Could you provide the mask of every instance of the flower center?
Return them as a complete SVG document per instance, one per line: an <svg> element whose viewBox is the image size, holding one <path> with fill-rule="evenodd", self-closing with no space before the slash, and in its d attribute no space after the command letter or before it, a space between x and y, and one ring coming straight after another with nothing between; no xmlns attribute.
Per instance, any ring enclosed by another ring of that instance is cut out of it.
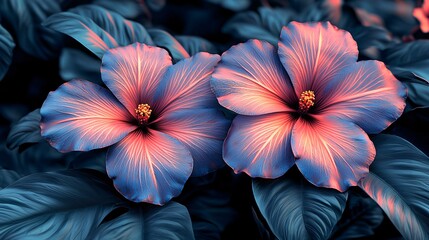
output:
<svg viewBox="0 0 429 240"><path fill-rule="evenodd" d="M135 110L139 124L142 124L147 123L147 122L151 115L152 111L150 105L146 104L139 104Z"/></svg>
<svg viewBox="0 0 429 240"><path fill-rule="evenodd" d="M301 93L299 101L299 110L304 113L308 112L308 111L315 103L315 96L314 91L308 90Z"/></svg>

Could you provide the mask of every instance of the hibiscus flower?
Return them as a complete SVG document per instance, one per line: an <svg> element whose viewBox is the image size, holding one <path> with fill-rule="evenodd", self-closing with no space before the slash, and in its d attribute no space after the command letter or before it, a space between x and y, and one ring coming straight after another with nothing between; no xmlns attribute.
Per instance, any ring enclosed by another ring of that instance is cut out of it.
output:
<svg viewBox="0 0 429 240"><path fill-rule="evenodd" d="M365 176L375 156L375 148L367 134L379 133L399 117L404 109L406 93L404 88L381 61L357 61L358 55L357 45L349 33L332 26L329 22L307 23L293 22L282 29L278 49L264 41L252 40L232 47L224 53L212 76L211 84L220 104L239 114L234 120L224 143L223 154L225 162L237 172L245 172L252 177L275 178L281 176L295 164L308 181L317 186L333 188L343 192L350 186L355 186L358 180Z"/></svg>
<svg viewBox="0 0 429 240"><path fill-rule="evenodd" d="M191 173L195 176L203 175L224 165L221 155L222 143L230 124L219 110L217 101L210 89L209 80L214 67L221 58L217 55L201 53L172 65L171 58L166 50L137 43L128 46L107 51L102 60L101 77L108 89L88 81L76 80L65 83L49 94L40 111L42 116L41 125L42 135L53 147L62 152L77 151L86 151L111 146L108 150L106 158L106 169L117 190L128 199L137 202L147 202L161 205L180 193Z"/></svg>

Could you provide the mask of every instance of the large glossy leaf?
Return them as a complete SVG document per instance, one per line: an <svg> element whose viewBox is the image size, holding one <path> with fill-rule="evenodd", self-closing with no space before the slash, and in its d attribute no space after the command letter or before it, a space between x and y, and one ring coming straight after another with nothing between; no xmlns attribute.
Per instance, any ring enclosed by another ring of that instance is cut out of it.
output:
<svg viewBox="0 0 429 240"><path fill-rule="evenodd" d="M260 7L256 13L252 11L240 13L235 16L224 25L222 31L229 34L242 41L254 38L267 41L274 45L277 45L282 27L286 25L292 20L296 19L296 13L288 9L276 8Z"/></svg>
<svg viewBox="0 0 429 240"><path fill-rule="evenodd" d="M429 41L425 40L418 40L413 42L396 44L386 49L382 53L382 60L392 69L398 72L405 71L413 73L419 77L429 81L429 68L427 67L429 63Z"/></svg>
<svg viewBox="0 0 429 240"><path fill-rule="evenodd" d="M171 35L167 32L159 29L149 29L148 31L153 40L154 44L157 46L167 49L175 62L182 60L182 59L190 57L189 53L185 50L183 46Z"/></svg>
<svg viewBox="0 0 429 240"><path fill-rule="evenodd" d="M148 240L156 240L160 239L173 240L177 240L181 239L186 240L191 240L195 238L192 229L192 225L190 217L186 207L176 202L171 202L161 207L157 206L143 205L131 207L127 212L112 220L103 223L88 236L88 239L109 239L114 240L118 239L137 240L143 239Z"/></svg>
<svg viewBox="0 0 429 240"><path fill-rule="evenodd" d="M216 47L213 44L207 40L199 37L193 36L176 36L176 39L191 56L194 55L199 52L202 52L217 53Z"/></svg>
<svg viewBox="0 0 429 240"><path fill-rule="evenodd" d="M407 239L429 239L429 158L417 148L405 140L397 136L380 134L372 138L376 148L377 152L376 158L370 167L370 174L359 182L359 186L372 198L376 201L402 235Z"/></svg>
<svg viewBox="0 0 429 240"><path fill-rule="evenodd" d="M5 187L12 183L20 178L20 175L16 172L12 170L2 169L0 169L0 190Z"/></svg>
<svg viewBox="0 0 429 240"><path fill-rule="evenodd" d="M15 46L15 45L11 36L1 25L0 27L0 57L1 55L0 62L0 80L3 79L3 78L7 71L10 64L11 64L12 60L13 50Z"/></svg>
<svg viewBox="0 0 429 240"><path fill-rule="evenodd" d="M40 113L40 109L36 109L28 114L22 118L15 124L11 128L11 129L7 138L7 144L8 148L13 149L27 143L36 143L41 141L42 139L40 131L40 121L41 117Z"/></svg>
<svg viewBox="0 0 429 240"><path fill-rule="evenodd" d="M347 29L352 35L354 39L358 44L359 56L365 56L366 59L379 59L382 50L383 50L392 42L392 38L387 30L381 27L369 26L363 26L357 25L359 26L354 26Z"/></svg>
<svg viewBox="0 0 429 240"><path fill-rule="evenodd" d="M48 18L42 25L63 33L75 39L101 59L107 49L124 46L137 42L152 44L152 40L143 26L135 22L127 20L120 15L114 12L111 12L101 7L93 5L83 5L72 9L68 12L64 12L56 14Z"/></svg>
<svg viewBox="0 0 429 240"><path fill-rule="evenodd" d="M5 144L0 144L0 155L1 157L0 166L6 169L12 169L22 176L27 175L38 172L52 171L62 169L66 169L69 164L70 159L66 159L63 154L60 153L49 145L45 140L40 142L24 148L19 148L11 149L7 148Z"/></svg>
<svg viewBox="0 0 429 240"><path fill-rule="evenodd" d="M377 18L376 23L380 24L384 24L387 29L395 35L400 36L406 35L410 33L413 28L417 26L417 22L412 13L413 11L415 1L402 1L382 0L378 0L376 3L372 0L348 0L347 4L358 10L358 16L362 22L368 21L369 16L372 16L372 18ZM365 14L361 14L362 11L365 11Z"/></svg>
<svg viewBox="0 0 429 240"><path fill-rule="evenodd" d="M335 227L330 239L337 239L335 240L346 239L357 239L368 238L374 235L376 229L382 222L384 218L382 209L370 198L367 196L362 196L358 194L354 193L354 191L349 191L349 195L346 208L340 220Z"/></svg>
<svg viewBox="0 0 429 240"><path fill-rule="evenodd" d="M92 3L100 6L111 11L114 11L118 13L124 17L130 19L134 19L138 17L143 14L143 9L142 2L144 1L134 0L94 0Z"/></svg>
<svg viewBox="0 0 429 240"><path fill-rule="evenodd" d="M102 84L100 71L101 63L100 59L90 54L88 54L80 50L72 48L64 48L61 53L59 66L60 68L60 75L64 81L68 81L74 79L84 79L98 84ZM76 61L77 58L80 61Z"/></svg>
<svg viewBox="0 0 429 240"><path fill-rule="evenodd" d="M218 4L227 9L235 11L240 11L244 10L250 6L252 1L250 0L205 0L208 2L215 3L213 4Z"/></svg>
<svg viewBox="0 0 429 240"><path fill-rule="evenodd" d="M253 179L253 190L255 199L260 211L266 220L272 231L279 239L327 239L330 235L335 225L340 218L346 205L347 193L342 193L332 189L319 188L307 182L295 168L287 172L285 176L274 180L258 179Z"/></svg>
<svg viewBox="0 0 429 240"><path fill-rule="evenodd" d="M121 201L115 193L113 188L108 184L108 179L94 171L87 171L67 170L69 171L34 174L23 178L17 181L0 191L0 239L85 239L93 228L96 228L109 213L116 208Z"/></svg>
<svg viewBox="0 0 429 240"><path fill-rule="evenodd" d="M165 239L176 239L191 240L195 238L192 231L192 225L190 219L189 214L186 209L182 205L178 204L168 204L167 208L159 207L154 207L148 211L146 216L145 223L145 227L146 231L145 235L146 239L150 240Z"/></svg>
<svg viewBox="0 0 429 240"><path fill-rule="evenodd" d="M56 32L41 26L40 23L52 14L61 12L60 1L52 0L34 0L30 1L24 0L4 0L0 2L0 14L5 21L11 26L16 37L19 45L26 53L39 58L47 60L56 57L61 46L61 35Z"/></svg>
<svg viewBox="0 0 429 240"><path fill-rule="evenodd" d="M181 194L176 200L186 206L192 219L193 229L196 239L220 239L228 226L229 228L234 222L239 220L237 210L232 207L233 197L231 193L234 186L233 181L233 173L224 168L224 169L199 177L193 177L189 178ZM244 232L241 237L246 238Z"/></svg>
<svg viewBox="0 0 429 240"><path fill-rule="evenodd" d="M422 40L412 42L403 44L397 44L382 51L382 59L395 76L404 84L407 89L408 94L406 111L412 110L416 108L425 107L429 107L429 68L427 67L429 64L429 41Z"/></svg>
<svg viewBox="0 0 429 240"><path fill-rule="evenodd" d="M146 0L145 2L149 8L154 10L157 11L161 10L166 4L166 0Z"/></svg>

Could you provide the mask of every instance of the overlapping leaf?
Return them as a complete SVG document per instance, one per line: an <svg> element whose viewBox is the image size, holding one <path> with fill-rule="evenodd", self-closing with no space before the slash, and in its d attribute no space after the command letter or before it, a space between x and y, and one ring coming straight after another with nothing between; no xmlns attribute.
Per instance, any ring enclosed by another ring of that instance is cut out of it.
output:
<svg viewBox="0 0 429 240"><path fill-rule="evenodd" d="M111 12L101 7L93 5L82 5L69 11L56 14L48 18L44 23L45 26L65 34L75 39L101 59L107 49L128 45L137 42L152 44L152 40L143 26L135 22L124 19L122 16L114 12Z"/></svg>
<svg viewBox="0 0 429 240"><path fill-rule="evenodd" d="M8 69L8 68L12 61L13 50L15 46L15 45L11 36L1 25L0 27L0 57L1 55L0 62L0 81L4 77Z"/></svg>
<svg viewBox="0 0 429 240"><path fill-rule="evenodd" d="M372 198L376 201L402 235L407 239L429 239L429 191L429 158L417 148L405 140L397 136L380 134L372 138L376 148L377 152L376 158L370 167L370 174L359 182L359 186Z"/></svg>
<svg viewBox="0 0 429 240"><path fill-rule="evenodd" d="M185 207L177 203L172 202L163 207L158 207L146 205L140 205L132 206L117 195L107 176L92 170L68 170L66 171L34 174L23 178L0 190L0 238L5 239L150 239L194 239L189 215ZM127 213L116 216L115 211Z"/></svg>
<svg viewBox="0 0 429 240"><path fill-rule="evenodd" d="M335 225L340 218L346 205L347 193L342 193L332 189L322 188L316 187L309 183L294 169L288 171L285 176L274 180L255 179L253 182L253 191L256 202L262 214L266 220L272 231L279 239L327 239L330 235Z"/></svg>
<svg viewBox="0 0 429 240"><path fill-rule="evenodd" d="M52 14L61 12L60 1L52 0L34 0L30 1L24 0L5 0L0 2L0 15L12 26L14 34L17 36L17 41L19 45L24 51L33 56L46 60L51 59L57 55L62 44L61 37L58 33L40 26L40 23Z"/></svg>

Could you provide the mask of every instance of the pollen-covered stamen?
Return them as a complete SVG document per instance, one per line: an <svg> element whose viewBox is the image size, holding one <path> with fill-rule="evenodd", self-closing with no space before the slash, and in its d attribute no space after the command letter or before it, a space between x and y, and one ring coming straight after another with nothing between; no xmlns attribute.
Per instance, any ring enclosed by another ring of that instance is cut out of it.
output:
<svg viewBox="0 0 429 240"><path fill-rule="evenodd" d="M142 124L147 123L151 115L152 111L150 105L146 104L139 104L135 110L139 124Z"/></svg>
<svg viewBox="0 0 429 240"><path fill-rule="evenodd" d="M299 101L299 110L302 112L307 112L315 103L315 96L314 91L308 90L301 93Z"/></svg>

